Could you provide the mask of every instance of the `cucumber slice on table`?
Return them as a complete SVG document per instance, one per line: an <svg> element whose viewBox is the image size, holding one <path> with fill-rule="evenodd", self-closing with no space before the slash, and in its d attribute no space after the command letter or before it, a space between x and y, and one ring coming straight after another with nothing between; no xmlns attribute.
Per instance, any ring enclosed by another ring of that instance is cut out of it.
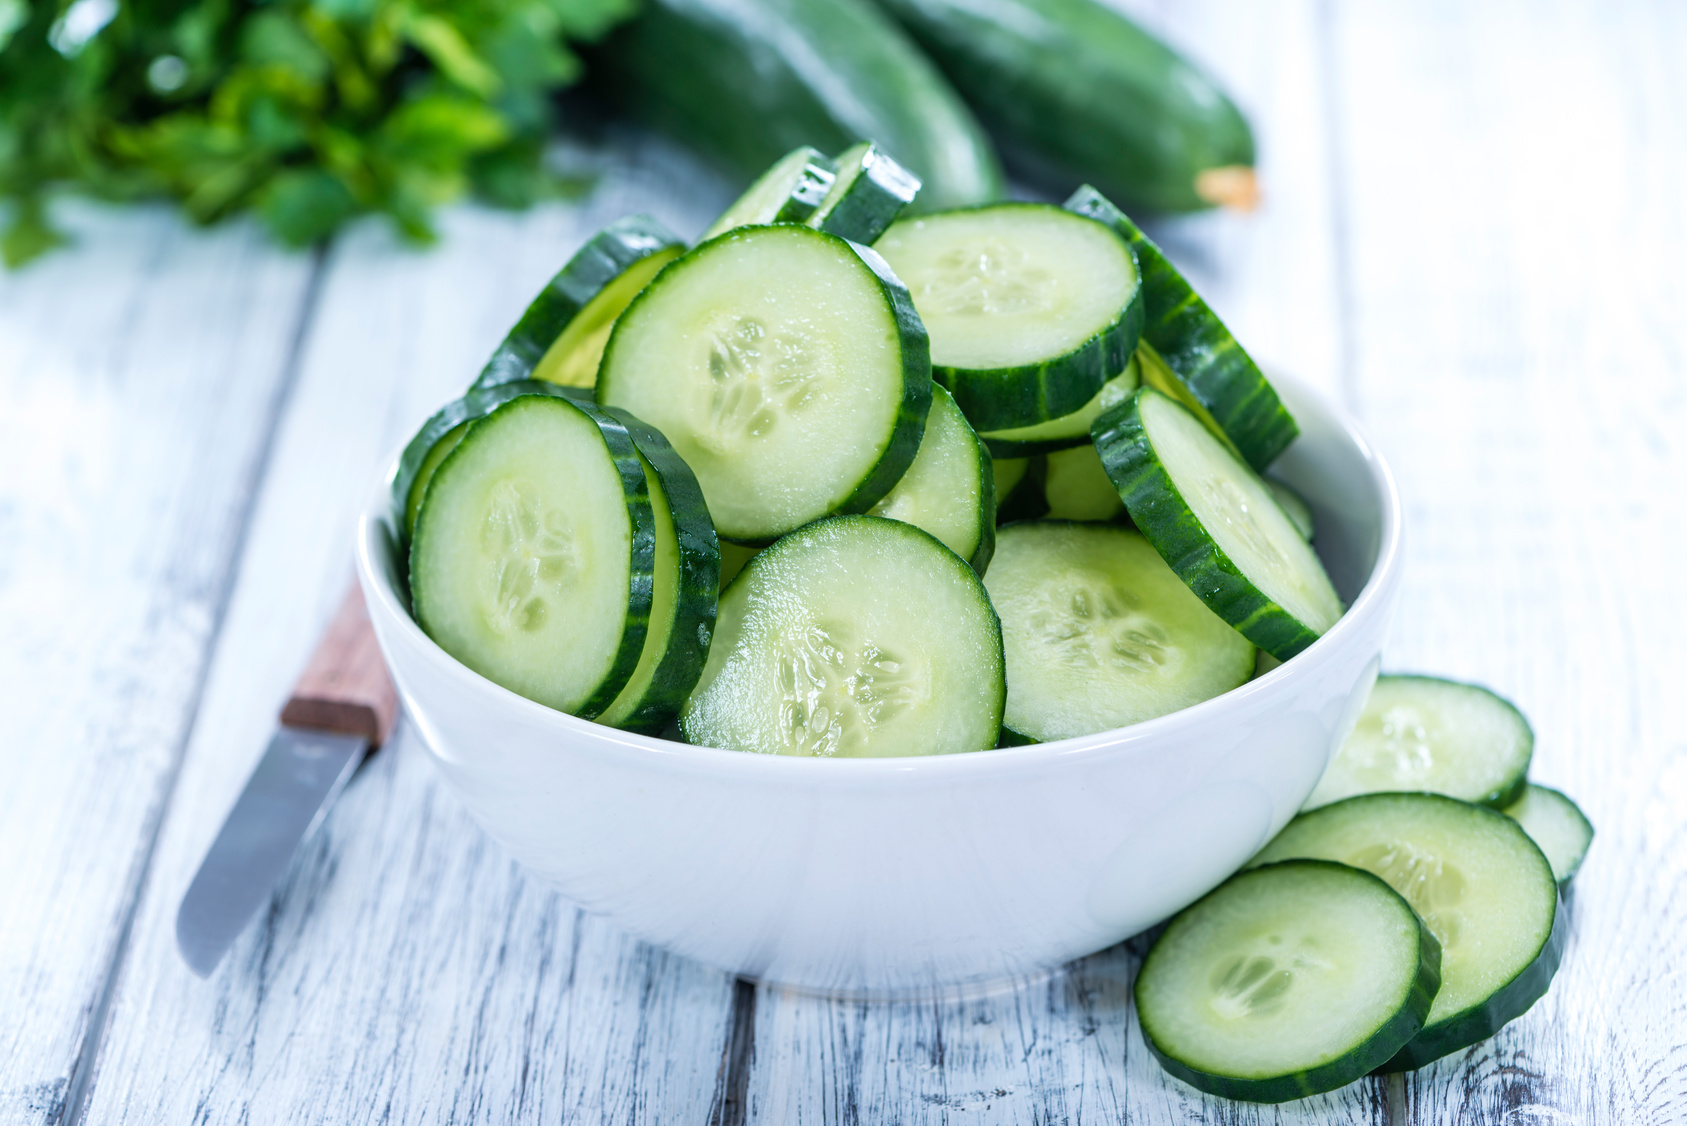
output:
<svg viewBox="0 0 1687 1126"><path fill-rule="evenodd" d="M1183 407L1162 393L1144 386L1131 399L1098 417L1092 429L1098 454L1135 524L1184 580L1219 616L1271 655L1285 661L1308 646L1339 620L1344 608L1321 563L1257 475Z"/></svg>
<svg viewBox="0 0 1687 1126"><path fill-rule="evenodd" d="M649 625L641 656L626 686L597 719L602 724L654 734L664 729L676 716L700 676L709 649L716 615L721 563L717 538L695 476L660 433L623 411L608 411L625 425L641 456L655 521L655 565Z"/></svg>
<svg viewBox="0 0 1687 1126"><path fill-rule="evenodd" d="M603 358L597 389L598 402L630 411L663 433L696 474L720 536L745 542L765 542L829 513L865 511L887 494L915 460L931 399L927 338L906 291L875 252L800 225L744 227L699 245L669 267L619 318Z"/></svg>
<svg viewBox="0 0 1687 1126"><path fill-rule="evenodd" d="M1594 836L1593 826L1576 804L1563 793L1550 788L1529 783L1520 799L1504 809L1505 814L1517 821L1541 849L1549 862L1555 879L1561 887L1567 884L1579 868Z"/></svg>
<svg viewBox="0 0 1687 1126"><path fill-rule="evenodd" d="M1489 1037L1545 994L1558 965L1565 931L1557 904L1557 885L1545 856L1516 822L1494 810L1441 795L1421 793L1383 793L1354 797L1298 816L1250 862L1250 866L1294 858L1328 859L1363 868L1383 878L1410 902L1442 945L1441 985L1422 1030L1381 1070L1394 1071L1417 1067Z"/></svg>
<svg viewBox="0 0 1687 1126"><path fill-rule="evenodd" d="M1273 497L1300 533L1303 539L1310 542L1314 539L1316 530L1315 520L1309 505L1298 493L1284 483L1271 478L1263 478Z"/></svg>
<svg viewBox="0 0 1687 1126"><path fill-rule="evenodd" d="M598 364L615 319L661 268L685 251L685 242L651 217L638 215L615 221L593 236L546 285L497 348L472 386L479 389L529 379L585 388L593 387Z"/></svg>
<svg viewBox="0 0 1687 1126"><path fill-rule="evenodd" d="M393 523L402 544L409 544L424 494L438 466L462 438L470 424L511 399L523 394L580 393L537 381L520 381L487 389L473 390L444 406L423 423L401 454L391 487Z"/></svg>
<svg viewBox="0 0 1687 1126"><path fill-rule="evenodd" d="M808 225L864 245L873 244L916 196L921 183L917 177L872 143L863 141L840 154L836 161L836 178L826 198L807 220Z"/></svg>
<svg viewBox="0 0 1687 1126"><path fill-rule="evenodd" d="M1503 809L1522 797L1535 740L1526 718L1510 702L1479 686L1424 676L1385 675L1378 678L1355 726L1303 808L1311 809L1359 794L1388 791L1422 791L1438 793Z"/></svg>
<svg viewBox="0 0 1687 1126"><path fill-rule="evenodd" d="M1291 860L1241 872L1173 919L1146 957L1133 990L1145 1041L1167 1071L1205 1092L1259 1102L1283 1102L1342 1087L1389 1060L1420 1031L1440 982L1440 946L1404 898L1377 876L1346 865L1315 860Z"/></svg>
<svg viewBox="0 0 1687 1126"><path fill-rule="evenodd" d="M899 520L924 529L966 561L982 576L994 550L996 521L995 476L991 459L951 397L941 387L934 387L931 407L920 449L912 465L892 490L871 509L868 514Z"/></svg>
<svg viewBox="0 0 1687 1126"><path fill-rule="evenodd" d="M460 662L513 692L583 718L594 718L610 704L631 678L644 646L653 594L656 528L645 471L626 426L591 404L555 395L526 394L511 400L475 423L440 465L425 493L409 557L415 619L433 640Z"/></svg>
<svg viewBox="0 0 1687 1126"><path fill-rule="evenodd" d="M741 226L777 223L801 223L809 219L826 199L834 184L835 173L832 161L811 147L802 146L789 152L758 178L704 233L699 241L704 241Z"/></svg>
<svg viewBox="0 0 1687 1126"><path fill-rule="evenodd" d="M867 515L821 520L786 536L751 560L721 598L717 634L703 676L680 718L686 741L724 749L803 756L884 757L965 752L991 748L996 742L1005 693L1000 625L975 571L929 534L908 524Z"/></svg>
<svg viewBox="0 0 1687 1126"><path fill-rule="evenodd" d="M1090 443L1090 428L1095 418L1108 409L1124 401L1139 385L1138 366L1134 355L1122 373L1105 383L1093 398L1076 412L1037 425L989 432L981 435L994 457L1024 457L1042 453L1050 453Z"/></svg>
<svg viewBox="0 0 1687 1126"><path fill-rule="evenodd" d="M1001 620L1007 664L1008 697L1003 726L1030 741L1052 741L1126 726L1188 707L1245 683L1254 673L1254 646L1211 612L1180 580L1140 534L1114 526L1031 521L999 529L996 555L984 582Z"/></svg>
<svg viewBox="0 0 1687 1126"><path fill-rule="evenodd" d="M1123 502L1101 463L1093 445L1087 442L1082 446L1047 454L1043 493L1048 505L1047 518L1080 521L1108 521L1120 516L1124 510Z"/></svg>
<svg viewBox="0 0 1687 1126"><path fill-rule="evenodd" d="M1136 264L1129 245L1108 227L1046 204L1006 203L933 215L894 224L875 245L908 288L930 336L933 377L948 389L977 430L991 431L1036 425L1078 411L1127 366L1142 325L1142 300Z"/></svg>
<svg viewBox="0 0 1687 1126"><path fill-rule="evenodd" d="M1145 316L1138 353L1142 382L1178 399L1227 442L1256 470L1263 470L1294 440L1299 430L1274 388L1222 323L1153 242L1127 216L1093 188L1084 185L1065 202L1068 209L1109 225L1133 246L1141 270Z"/></svg>

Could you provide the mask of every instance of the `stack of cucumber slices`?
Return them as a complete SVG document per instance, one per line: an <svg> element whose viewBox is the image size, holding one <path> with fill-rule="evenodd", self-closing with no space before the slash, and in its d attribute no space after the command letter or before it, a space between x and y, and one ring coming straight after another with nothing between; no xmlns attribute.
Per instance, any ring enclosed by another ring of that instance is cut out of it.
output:
<svg viewBox="0 0 1687 1126"><path fill-rule="evenodd" d="M744 752L828 757L951 754L1075 737L1138 723L1219 696L1314 643L1345 611L1313 547L1314 511L1266 471L1298 431L1269 381L1151 241L1103 196L1085 187L1062 206L1010 202L898 220L919 182L867 142L833 158L803 147L780 159L691 246L643 216L615 222L588 242L535 299L466 394L429 418L401 456L391 489L415 619L448 654L513 693L598 723ZM1533 735L1517 710L1481 689L1422 677L1382 677L1355 732L1300 815L1242 872L1172 921L1147 958L1135 990L1145 1037L1169 1071L1208 1091L1269 1102L1326 1090L1372 1071L1416 1066L1487 1037L1544 993L1563 945L1557 887L1573 872L1593 832L1567 797L1525 782Z"/></svg>
<svg viewBox="0 0 1687 1126"><path fill-rule="evenodd" d="M1136 982L1136 1001L1145 1039L1167 1070L1206 1092L1272 1103L1330 1090L1370 1073L1413 1069L1485 1040L1544 996L1559 964L1568 929L1561 895L1592 842L1593 828L1569 797L1526 781L1534 734L1515 706L1481 687L1422 676L1382 676L1353 731L1300 814L1237 875L1175 918L1150 950Z"/></svg>

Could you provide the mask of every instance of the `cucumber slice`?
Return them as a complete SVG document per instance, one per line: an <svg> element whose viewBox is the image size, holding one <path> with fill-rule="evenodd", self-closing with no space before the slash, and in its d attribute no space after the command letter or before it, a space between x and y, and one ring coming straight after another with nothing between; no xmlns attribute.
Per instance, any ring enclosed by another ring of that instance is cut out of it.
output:
<svg viewBox="0 0 1687 1126"><path fill-rule="evenodd" d="M1263 470L1298 434L1297 426L1268 380L1223 324L1152 241L1127 216L1093 188L1085 184L1064 203L1067 209L1109 225L1130 243L1137 256L1141 273L1146 317L1140 338L1147 347L1139 349L1142 381L1180 400L1256 470Z"/></svg>
<svg viewBox="0 0 1687 1126"><path fill-rule="evenodd" d="M653 595L655 524L646 478L636 447L623 424L590 404L555 395L528 394L512 399L475 423L438 468L423 500L409 557L415 619L439 646L469 668L512 691L562 711L593 719L611 703L633 674L644 645Z"/></svg>
<svg viewBox="0 0 1687 1126"><path fill-rule="evenodd" d="M601 356L615 319L661 268L685 251L684 241L650 216L636 215L613 222L593 236L546 285L497 348L472 386L484 388L530 379L583 388L592 388Z"/></svg>
<svg viewBox="0 0 1687 1126"><path fill-rule="evenodd" d="M1082 446L1047 454L1044 495L1048 505L1047 518L1052 519L1083 521L1108 521L1120 516L1124 510L1123 503L1101 463L1093 445L1087 442Z"/></svg>
<svg viewBox="0 0 1687 1126"><path fill-rule="evenodd" d="M919 178L870 142L863 141L840 154L836 161L837 174L827 197L807 220L808 225L863 245L872 245L915 197L920 187Z"/></svg>
<svg viewBox="0 0 1687 1126"><path fill-rule="evenodd" d="M720 536L751 543L766 541L833 512L864 512L883 497L905 473L918 450L931 398L927 338L905 290L875 252L802 225L745 227L704 243L677 260L637 298L618 321L602 362L597 391L598 402L630 411L665 434L698 478Z"/></svg>
<svg viewBox="0 0 1687 1126"><path fill-rule="evenodd" d="M989 432L980 435L994 456L1006 458L1031 456L1090 444L1090 426L1100 414L1128 398L1139 384L1138 366L1134 355L1122 373L1105 383L1093 398L1076 412L1037 425Z"/></svg>
<svg viewBox="0 0 1687 1126"><path fill-rule="evenodd" d="M1048 512L1048 506L1043 487L1046 474L1046 458L1040 455L1029 459L1023 459L1024 468L1016 477L1016 482L1009 490L997 488L997 526L1040 518Z"/></svg>
<svg viewBox="0 0 1687 1126"><path fill-rule="evenodd" d="M598 718L599 723L655 735L673 721L700 676L710 646L716 614L721 569L718 540L694 475L661 434L626 412L608 411L625 425L641 456L655 521L655 568L649 626L640 660L626 686Z"/></svg>
<svg viewBox="0 0 1687 1126"><path fill-rule="evenodd" d="M1522 797L1535 738L1525 717L1508 701L1479 686L1424 676L1385 675L1378 678L1355 728L1332 761L1303 808L1312 809L1359 794L1390 791L1421 791L1438 793L1503 809Z"/></svg>
<svg viewBox="0 0 1687 1126"><path fill-rule="evenodd" d="M724 749L803 756L882 757L969 752L995 746L1005 693L1000 625L975 571L927 533L908 524L869 516L849 516L820 521L789 534L755 557L721 597L717 636L702 678L681 716L681 726L687 741Z"/></svg>
<svg viewBox="0 0 1687 1126"><path fill-rule="evenodd" d="M1003 726L1031 740L1050 741L1123 727L1188 707L1246 683L1254 671L1254 646L1212 613L1179 579L1141 535L1118 527L1057 522L1012 524L999 530L996 555L984 582L1002 623L1007 666L1008 697Z"/></svg>
<svg viewBox="0 0 1687 1126"><path fill-rule="evenodd" d="M707 229L699 241L705 241L742 226L778 223L801 223L809 219L826 198L834 183L835 174L832 162L812 147L801 146L788 153L774 164Z"/></svg>
<svg viewBox="0 0 1687 1126"><path fill-rule="evenodd" d="M902 521L926 530L984 575L994 549L996 520L995 477L989 455L946 390L934 386L931 408L919 452L905 475L868 514Z"/></svg>
<svg viewBox="0 0 1687 1126"><path fill-rule="evenodd" d="M1310 543L1315 537L1316 527L1314 517L1309 505L1300 495L1287 485L1273 478L1263 478L1272 495L1304 540Z"/></svg>
<svg viewBox="0 0 1687 1126"><path fill-rule="evenodd" d="M1222 618L1277 659L1287 660L1308 646L1338 620L1344 608L1319 560L1256 474L1180 405L1159 392L1144 386L1131 399L1101 415L1091 429L1100 458L1135 523L1188 585Z"/></svg>
<svg viewBox="0 0 1687 1126"><path fill-rule="evenodd" d="M908 287L931 338L933 377L950 391L972 424L982 432L1029 426L1076 412L1125 369L1140 332L1143 314L1137 269L1129 245L1107 227L1043 203L1005 203L932 215L896 223L874 244Z"/></svg>
<svg viewBox="0 0 1687 1126"><path fill-rule="evenodd" d="M721 566L720 575L720 589L724 590L743 568L762 548L745 546L726 541L720 541Z"/></svg>
<svg viewBox="0 0 1687 1126"><path fill-rule="evenodd" d="M402 544L408 545L426 489L439 466L465 434L470 424L511 399L525 394L581 394L577 389L563 389L553 384L534 381L520 381L489 388L474 390L444 406L423 424L401 454L392 485L393 519Z"/></svg>
<svg viewBox="0 0 1687 1126"><path fill-rule="evenodd" d="M1421 793L1386 793L1357 796L1298 816L1249 863L1253 866L1292 858L1320 858L1349 864L1376 873L1407 898L1436 937L1442 948L1441 985L1422 1030L1381 1069L1390 1071L1414 1068L1487 1038L1543 996L1557 967L1563 943L1562 913L1557 911L1557 887L1546 858L1518 824L1497 811L1441 795Z"/></svg>
<svg viewBox="0 0 1687 1126"><path fill-rule="evenodd" d="M1208 1093L1259 1102L1281 1102L1332 1090L1358 1079L1394 1056L1421 1029L1440 982L1440 945L1403 898L1384 881L1365 871L1324 860L1291 860L1241 872L1173 919L1146 956L1133 991L1145 1042L1168 1072Z"/></svg>
<svg viewBox="0 0 1687 1126"><path fill-rule="evenodd" d="M1014 490L1025 476L1030 460L1026 458L1011 459L992 457L992 465L995 495L999 498L1004 498Z"/></svg>
<svg viewBox="0 0 1687 1126"><path fill-rule="evenodd" d="M1519 800L1505 808L1505 814L1517 821L1540 848L1549 862L1554 878L1561 887L1567 884L1579 868L1594 836L1593 826L1576 804L1560 791L1530 783Z"/></svg>

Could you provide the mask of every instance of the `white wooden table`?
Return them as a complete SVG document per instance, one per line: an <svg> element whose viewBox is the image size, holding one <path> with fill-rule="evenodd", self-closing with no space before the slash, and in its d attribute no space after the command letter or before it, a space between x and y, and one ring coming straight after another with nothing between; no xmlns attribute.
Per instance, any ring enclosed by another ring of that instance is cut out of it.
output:
<svg viewBox="0 0 1687 1126"><path fill-rule="evenodd" d="M604 173L590 197L520 215L452 210L439 248L419 255L367 224L318 255L278 253L247 225L190 232L166 210L63 209L80 243L0 282L0 1123L454 1122L1071 1123L1271 1122L1660 1124L1687 1121L1687 601L1687 74L1687 8L1673 0L1280 1L1168 0L1131 7L1221 73L1257 123L1268 202L1254 217L1200 217L1155 228L1257 356L1320 387L1364 420L1397 469L1409 511L1408 585L1386 665L1482 680L1520 702L1538 729L1535 775L1576 795L1600 831L1573 891L1570 949L1548 997L1493 1040L1418 1073L1272 1109L1221 1102L1165 1078L1144 1049L1127 1000L1136 955L1121 945L1018 992L957 1004L842 1004L760 988L636 944L529 879L487 841L438 782L409 729L362 770L258 923L208 982L193 977L172 948L174 905L257 756L285 692L349 577L352 518L386 453L467 379L533 290L602 222L641 209L693 235L732 193L680 151L634 136L570 154Z"/></svg>

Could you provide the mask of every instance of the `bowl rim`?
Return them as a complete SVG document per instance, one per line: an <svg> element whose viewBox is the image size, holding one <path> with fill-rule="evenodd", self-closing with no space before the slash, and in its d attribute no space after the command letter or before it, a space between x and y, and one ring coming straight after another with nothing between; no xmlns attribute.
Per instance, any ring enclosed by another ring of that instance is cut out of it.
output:
<svg viewBox="0 0 1687 1126"><path fill-rule="evenodd" d="M1225 693L1186 708L1129 726L1056 741L970 753L871 758L822 758L749 753L678 742L596 724L530 700L478 674L444 651L421 629L374 556L377 535L396 543L391 525L391 483L402 447L382 463L386 469L359 519L355 563L373 615L376 606L430 664L542 726L549 726L576 751L590 747L645 756L651 765L689 766L711 772L805 771L832 784L853 778L864 780L889 776L1015 773L1055 761L1069 761L1163 742L1277 690L1331 660L1346 638L1366 627L1368 620L1386 611L1400 572L1402 555L1402 504L1395 477L1374 442L1345 410L1296 380L1273 375L1274 382L1292 387L1294 399L1314 400L1361 457L1380 500L1381 526L1376 560L1357 597L1334 626L1295 658Z"/></svg>

